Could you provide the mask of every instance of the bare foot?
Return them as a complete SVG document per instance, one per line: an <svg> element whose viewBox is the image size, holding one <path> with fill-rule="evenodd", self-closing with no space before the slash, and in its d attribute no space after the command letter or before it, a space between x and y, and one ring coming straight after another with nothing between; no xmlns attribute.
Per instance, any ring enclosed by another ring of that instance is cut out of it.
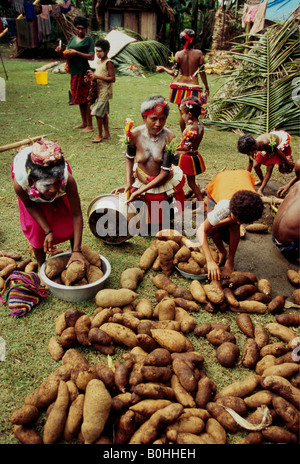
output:
<svg viewBox="0 0 300 464"><path fill-rule="evenodd" d="M225 265L222 271L221 272L221 277L224 278L229 278L231 273L234 271L234 265L226 261Z"/></svg>
<svg viewBox="0 0 300 464"><path fill-rule="evenodd" d="M94 143L98 143L102 142L103 138L104 137L97 137L91 141Z"/></svg>
<svg viewBox="0 0 300 464"><path fill-rule="evenodd" d="M105 134L103 137L103 139L111 139L111 138L110 134Z"/></svg>
<svg viewBox="0 0 300 464"><path fill-rule="evenodd" d="M257 192L259 195L260 196L262 197L263 195L263 191L260 189L258 189Z"/></svg>
<svg viewBox="0 0 300 464"><path fill-rule="evenodd" d="M74 127L74 129L82 129L86 128L86 124L82 123L83 124L80 124Z"/></svg>
<svg viewBox="0 0 300 464"><path fill-rule="evenodd" d="M221 253L220 251L219 254L219 261L218 265L221 266L223 266L225 262L227 254L227 253L226 249L225 251Z"/></svg>
<svg viewBox="0 0 300 464"><path fill-rule="evenodd" d="M260 186L262 183L263 182L259 180L257 181L256 181L254 185L256 186Z"/></svg>
<svg viewBox="0 0 300 464"><path fill-rule="evenodd" d="M93 130L95 129L91 126L86 126L82 131L83 133L87 133L95 131Z"/></svg>

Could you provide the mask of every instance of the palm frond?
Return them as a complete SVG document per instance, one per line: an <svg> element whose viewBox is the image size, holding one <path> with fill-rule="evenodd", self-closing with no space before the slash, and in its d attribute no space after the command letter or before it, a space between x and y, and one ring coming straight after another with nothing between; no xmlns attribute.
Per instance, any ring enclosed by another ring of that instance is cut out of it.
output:
<svg viewBox="0 0 300 464"><path fill-rule="evenodd" d="M291 134L299 135L299 126L300 110L292 98L294 78L299 74L299 51L300 40L297 23L293 19L281 24L276 24L267 28L264 34L256 34L254 42L245 44L237 44L227 55L239 63L238 67L228 74L224 84L207 106L206 118L203 122L207 125L214 125L222 128L245 131L260 134L276 129L290 130Z"/></svg>

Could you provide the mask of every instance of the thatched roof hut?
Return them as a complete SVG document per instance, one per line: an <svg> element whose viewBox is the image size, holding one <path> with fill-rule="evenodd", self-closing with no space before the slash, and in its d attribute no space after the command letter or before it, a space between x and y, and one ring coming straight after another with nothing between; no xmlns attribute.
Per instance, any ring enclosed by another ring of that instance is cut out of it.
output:
<svg viewBox="0 0 300 464"><path fill-rule="evenodd" d="M173 10L165 0L98 0L96 6L96 13L98 22L101 29L108 32L115 27L120 27L131 30L139 34L144 38L161 41L164 36L165 28L166 24L173 25L175 20Z"/></svg>

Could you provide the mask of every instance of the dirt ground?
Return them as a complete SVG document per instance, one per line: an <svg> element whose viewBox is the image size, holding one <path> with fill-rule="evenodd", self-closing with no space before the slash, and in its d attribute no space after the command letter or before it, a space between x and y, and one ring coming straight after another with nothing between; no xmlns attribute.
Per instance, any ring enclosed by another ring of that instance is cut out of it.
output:
<svg viewBox="0 0 300 464"><path fill-rule="evenodd" d="M282 255L272 240L272 226L274 217L271 212L270 206L266 203L262 218L258 221L268 225L268 233L253 233L247 232L245 238L240 241L235 260L237 270L246 270L254 272L258 278L266 278L271 282L273 291L272 292L273 296L280 294L290 297L295 288L288 280L286 274L288 269L293 269L298 270L299 266L291 263ZM264 196L275 196L277 190L282 184L278 182L270 180L264 191Z"/></svg>

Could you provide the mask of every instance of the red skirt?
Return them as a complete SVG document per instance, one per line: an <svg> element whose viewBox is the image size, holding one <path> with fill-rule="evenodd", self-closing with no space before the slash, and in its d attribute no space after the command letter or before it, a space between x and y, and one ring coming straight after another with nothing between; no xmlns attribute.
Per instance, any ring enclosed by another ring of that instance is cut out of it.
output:
<svg viewBox="0 0 300 464"><path fill-rule="evenodd" d="M89 83L84 81L84 76L78 75L72 75L71 78L71 84L72 99L74 104L86 104L88 100L89 92L90 88Z"/></svg>
<svg viewBox="0 0 300 464"><path fill-rule="evenodd" d="M196 175L205 172L206 168L204 161L202 157L199 153L197 154L191 154L191 155L183 153L177 153L174 157L172 164L179 166L185 175Z"/></svg>

